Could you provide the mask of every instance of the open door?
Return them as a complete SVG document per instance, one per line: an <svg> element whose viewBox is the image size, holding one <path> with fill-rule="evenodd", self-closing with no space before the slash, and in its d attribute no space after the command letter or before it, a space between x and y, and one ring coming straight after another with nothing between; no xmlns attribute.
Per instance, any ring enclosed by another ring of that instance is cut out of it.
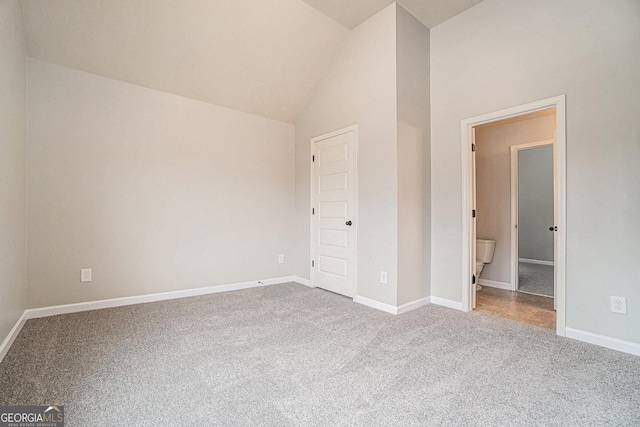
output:
<svg viewBox="0 0 640 427"><path fill-rule="evenodd" d="M471 186L471 222L470 237L471 259L471 299L471 305L474 310L476 307L476 295L478 283L478 277L476 277L476 215L476 150L475 152L476 144L475 129L473 126L471 129Z"/></svg>
<svg viewBox="0 0 640 427"><path fill-rule="evenodd" d="M554 208L553 216L554 220L553 230L554 242L554 252L553 259L554 267L553 282L554 304L554 309L557 313L558 305L558 267L558 235L557 231L558 217L558 191L557 148L557 129L554 133L553 146L553 186Z"/></svg>
<svg viewBox="0 0 640 427"><path fill-rule="evenodd" d="M556 228L557 218L557 205L555 140L551 139L511 146L511 278L512 290L553 297L556 309L557 282L556 278L557 244ZM525 253L520 252L524 246ZM524 268L522 275L520 268ZM553 233L547 237L549 232Z"/></svg>

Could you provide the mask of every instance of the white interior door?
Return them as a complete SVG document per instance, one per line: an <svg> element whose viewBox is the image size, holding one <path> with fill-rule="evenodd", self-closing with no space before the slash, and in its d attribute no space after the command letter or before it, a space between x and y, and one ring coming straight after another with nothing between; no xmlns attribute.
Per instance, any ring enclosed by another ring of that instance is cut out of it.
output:
<svg viewBox="0 0 640 427"><path fill-rule="evenodd" d="M557 232L558 216L558 183L557 158L556 130L554 131L553 148L553 184L554 210L553 214L554 222L554 240L553 244L554 250L553 260L554 266L553 280L554 310L557 311L558 295L558 282L557 278L558 274L558 236Z"/></svg>
<svg viewBox="0 0 640 427"><path fill-rule="evenodd" d="M510 149L510 178L511 182L510 187L511 209L511 236L510 240L511 252L511 291L517 291L519 287L519 232L518 225L519 219L518 192L519 180L518 171L519 151L518 146L511 146Z"/></svg>
<svg viewBox="0 0 640 427"><path fill-rule="evenodd" d="M471 240L470 244L471 252L471 269L472 277L476 279L471 281L471 294L472 298L471 305L474 310L476 307L476 298L477 286L479 279L476 274L476 239L476 192L477 188L476 181L477 183L476 174L476 154L475 149L476 145L475 128L471 128L471 177L471 203L472 215L470 235Z"/></svg>
<svg viewBox="0 0 640 427"><path fill-rule="evenodd" d="M353 298L356 292L357 221L356 210L356 129L350 128L312 139L312 166L311 170L312 218L311 236L312 254L312 281L315 286Z"/></svg>
<svg viewBox="0 0 640 427"><path fill-rule="evenodd" d="M520 198L520 186L523 182L520 177L520 163L522 154L528 150L539 149L545 147L553 147L553 227L549 230L554 232L553 239L553 256L554 274L553 272L554 288L553 296L554 298L554 309L557 304L557 267L557 234L554 230L557 223L558 200L557 195L557 183L556 150L555 140L543 140L545 141L533 142L516 145L510 147L511 157L511 276L512 290L520 290L519 278L520 242L521 228L527 226L521 223L520 217L521 215Z"/></svg>

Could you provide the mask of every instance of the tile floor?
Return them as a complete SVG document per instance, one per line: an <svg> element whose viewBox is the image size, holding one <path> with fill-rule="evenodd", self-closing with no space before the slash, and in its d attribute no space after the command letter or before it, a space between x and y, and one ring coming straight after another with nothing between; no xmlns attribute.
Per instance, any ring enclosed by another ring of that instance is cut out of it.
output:
<svg viewBox="0 0 640 427"><path fill-rule="evenodd" d="M553 298L493 288L484 286L481 291L477 292L476 307L476 311L526 323L550 329L555 330L555 317L554 302Z"/></svg>

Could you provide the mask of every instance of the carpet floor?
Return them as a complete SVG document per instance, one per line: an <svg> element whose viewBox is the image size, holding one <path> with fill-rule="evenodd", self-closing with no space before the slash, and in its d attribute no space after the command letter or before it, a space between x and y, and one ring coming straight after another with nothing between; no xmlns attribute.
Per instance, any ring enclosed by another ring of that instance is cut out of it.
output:
<svg viewBox="0 0 640 427"><path fill-rule="evenodd" d="M487 426L495 425L636 426L640 424L640 357L556 336L552 331L475 312L464 313L432 304L396 317L331 293L294 284L285 284L189 298L28 320L0 366L0 405L65 404L66 426L148 426L169 425L192 426L409 426L442 425Z"/></svg>
<svg viewBox="0 0 640 427"><path fill-rule="evenodd" d="M519 276L518 290L527 293L552 297L554 296L554 289L553 278L554 268L553 266L519 262L518 270Z"/></svg>

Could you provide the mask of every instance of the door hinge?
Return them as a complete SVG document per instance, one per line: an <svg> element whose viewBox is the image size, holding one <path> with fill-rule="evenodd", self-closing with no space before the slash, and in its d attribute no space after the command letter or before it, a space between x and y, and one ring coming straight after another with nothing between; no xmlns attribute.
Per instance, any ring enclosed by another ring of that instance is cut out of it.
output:
<svg viewBox="0 0 640 427"><path fill-rule="evenodd" d="M476 282L476 276L474 275L472 275L472 282L470 283L475 284Z"/></svg>
<svg viewBox="0 0 640 427"><path fill-rule="evenodd" d="M311 264L311 266L314 267L315 265L315 263L312 259Z"/></svg>
<svg viewBox="0 0 640 427"><path fill-rule="evenodd" d="M476 218L476 211L474 208L472 211L472 217L475 218Z"/></svg>
<svg viewBox="0 0 640 427"><path fill-rule="evenodd" d="M312 209L312 215L316 214L315 213L315 209L313 207Z"/></svg>
<svg viewBox="0 0 640 427"><path fill-rule="evenodd" d="M475 143L472 143L471 146L471 151L474 152L475 152Z"/></svg>
<svg viewBox="0 0 640 427"><path fill-rule="evenodd" d="M315 155L312 155L312 162L315 162Z"/></svg>

